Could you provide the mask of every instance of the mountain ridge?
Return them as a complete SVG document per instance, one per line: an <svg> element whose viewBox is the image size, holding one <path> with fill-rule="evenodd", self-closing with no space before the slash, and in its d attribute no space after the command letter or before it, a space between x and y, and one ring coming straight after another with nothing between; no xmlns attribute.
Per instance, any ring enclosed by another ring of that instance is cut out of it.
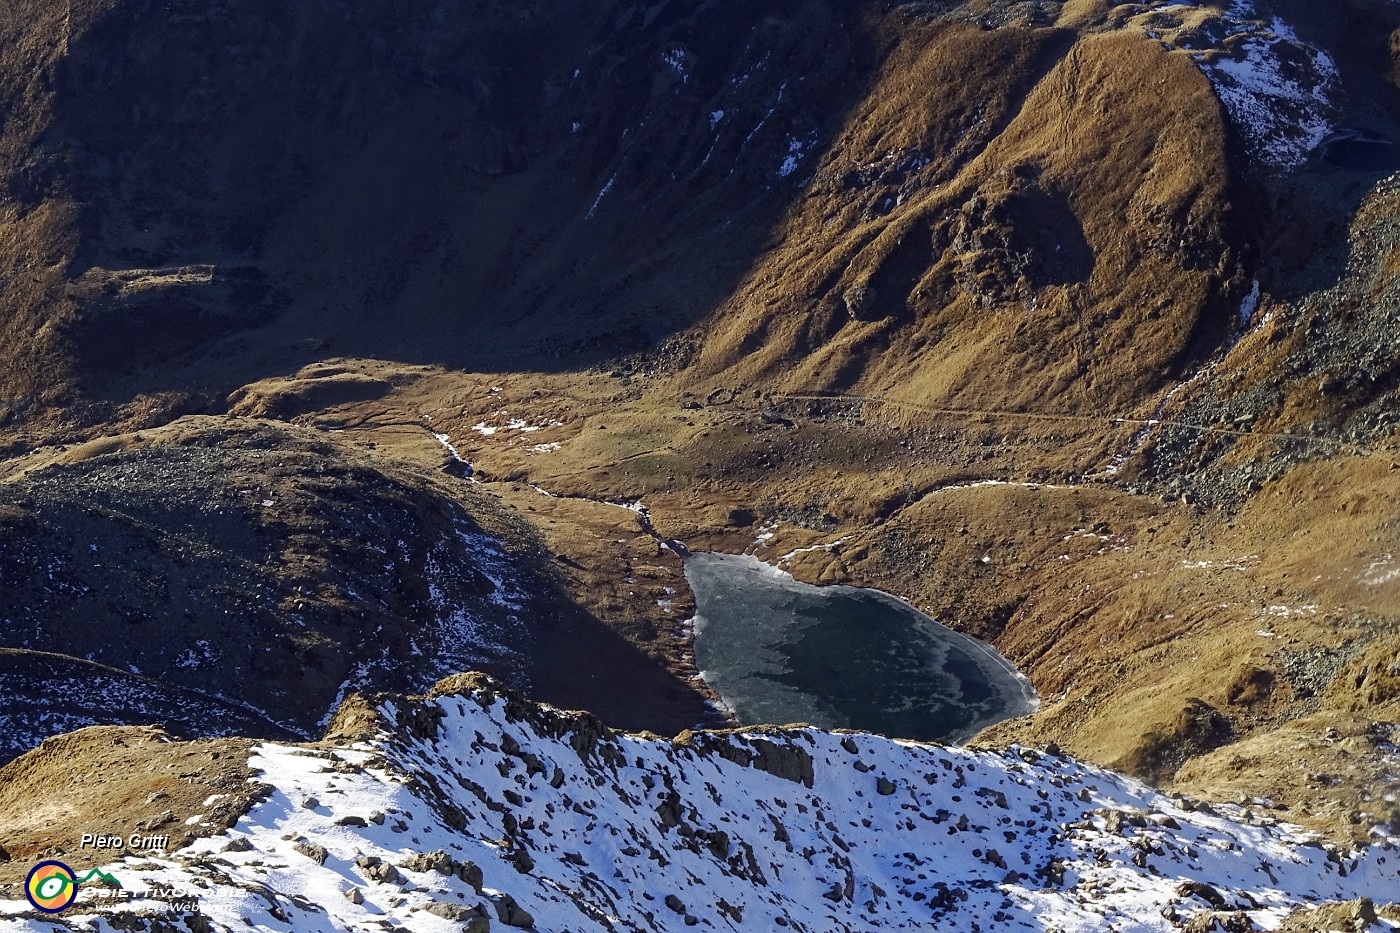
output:
<svg viewBox="0 0 1400 933"><path fill-rule="evenodd" d="M976 751L791 727L684 734L673 740L611 733L597 718L538 706L477 674L440 682L426 698L355 698L343 705L321 746L258 746L248 765L268 788L228 833L207 836L164 859L130 859L110 867L126 889L155 885L201 891L199 923L214 931L275 922L309 930L372 929L384 915L421 929L744 929L894 929L937 922L966 928L1103 929L1106 922L1167 931L1259 922L1276 927L1299 902L1344 901L1391 888L1400 874L1393 842L1360 854L1335 851L1237 807L1225 813L1184 800L1171 800L1121 778L1039 749ZM29 929L11 901L0 916L0 929ZM188 926L177 911L147 912L148 921ZM86 922L82 913L58 919L59 929ZM141 910L139 901L109 913Z"/></svg>

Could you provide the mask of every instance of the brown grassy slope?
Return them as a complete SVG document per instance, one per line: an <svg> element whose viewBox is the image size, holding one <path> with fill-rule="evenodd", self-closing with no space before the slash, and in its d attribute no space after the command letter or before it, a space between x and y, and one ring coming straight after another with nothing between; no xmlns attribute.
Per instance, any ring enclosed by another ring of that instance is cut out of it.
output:
<svg viewBox="0 0 1400 933"><path fill-rule="evenodd" d="M833 553L813 552L793 567L807 578L854 579L896 588L932 613L988 637L1032 679L1044 703L1037 715L989 730L986 741L1055 741L1074 753L1211 799L1268 798L1291 818L1336 834L1366 835L1374 824L1395 820L1393 770L1387 758L1400 697L1395 665L1400 601L1392 545L1400 490L1389 457L1378 456L1299 466L1287 478L1270 483L1238 515L1228 516L1102 488L1067 490L972 489L931 495L872 533L849 536ZM791 540L781 534L767 554L784 552Z"/></svg>
<svg viewBox="0 0 1400 933"><path fill-rule="evenodd" d="M72 360L59 338L58 328L71 311L59 298L69 259L77 248L73 191L46 191L48 155L53 149L43 145L55 94L52 83L34 79L51 71L66 52L67 10L51 4L7 4L4 16L0 16L0 107L6 115L0 135L0 257L0 294L7 312L0 316L0 347L4 347L4 365L0 367L0 427L34 407L42 408L63 398L73 377Z"/></svg>
<svg viewBox="0 0 1400 933"><path fill-rule="evenodd" d="M48 740L41 748L0 768L0 850L8 853L9 861L0 861L0 883L14 885L8 896L20 897L19 884L37 860L57 856L79 872L111 862L117 852L79 847L82 833L129 836L168 835L171 852L195 838L225 831L246 811L257 788L248 765L251 743L243 740L208 742L175 742L158 728L94 727Z"/></svg>
<svg viewBox="0 0 1400 933"><path fill-rule="evenodd" d="M815 389L892 389L909 400L1077 410L1129 410L1182 362L1193 341L1219 332L1226 301L1242 285L1227 241L1228 183L1222 115L1206 81L1191 64L1130 35L1080 38L1061 30L977 32L958 27L932 27L930 35L911 34L828 154L809 192L788 216L782 243L765 257L717 319L702 356L702 369L733 379Z"/></svg>
<svg viewBox="0 0 1400 933"><path fill-rule="evenodd" d="M968 9L927 17L845 3L747 5L737 18L700 9L640 19L624 8L571 9L569 29L538 9L494 5L436 21L425 10L361 6L345 21L312 9L246 4L205 9L111 0L61 24L21 5L18 40L52 49L38 71L8 68L17 95L36 98L5 131L16 160L34 164L31 202L67 212L24 238L72 261L60 276L13 297L12 326L47 327L46 346L72 369L30 370L25 386L62 393L76 382L111 405L85 415L139 426L152 406L162 419L247 381L335 353L482 369L553 369L643 349L722 306L719 324L689 336L707 345L697 375L814 388L900 386L910 398L1021 405L1060 392L1066 405L1131 407L1181 360L1194 339L1219 337L1212 316L1238 287L1223 227L1226 205L1219 109L1192 67L1130 37L1083 37L1072 28L971 27ZM787 179L776 172L795 144L812 152ZM664 64L663 52L685 55L684 78Z"/></svg>

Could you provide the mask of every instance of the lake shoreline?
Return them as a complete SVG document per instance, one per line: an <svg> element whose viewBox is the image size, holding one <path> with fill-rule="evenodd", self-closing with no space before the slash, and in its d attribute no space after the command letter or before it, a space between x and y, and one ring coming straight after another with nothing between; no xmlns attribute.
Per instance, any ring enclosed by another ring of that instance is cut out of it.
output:
<svg viewBox="0 0 1400 933"><path fill-rule="evenodd" d="M993 647L926 616L906 599L875 589L842 585L818 587L799 582L784 570L750 555L691 553L685 557L685 574L696 601L696 615L690 622L696 665L705 681L742 725L806 722L826 728L850 728L915 740L961 744L992 724L1034 713L1040 704L1028 679Z"/></svg>

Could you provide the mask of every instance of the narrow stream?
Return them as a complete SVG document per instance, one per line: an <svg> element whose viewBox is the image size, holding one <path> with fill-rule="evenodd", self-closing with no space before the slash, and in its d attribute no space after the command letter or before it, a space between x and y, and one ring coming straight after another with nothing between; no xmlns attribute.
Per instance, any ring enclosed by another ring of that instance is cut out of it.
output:
<svg viewBox="0 0 1400 933"><path fill-rule="evenodd" d="M705 678L743 724L806 722L824 728L853 728L916 740L962 742L987 725L1032 712L1037 702L1029 683L989 645L941 625L902 600L880 591L846 586L817 587L804 584L751 556L693 553L685 558L685 574L697 600L695 656Z"/></svg>

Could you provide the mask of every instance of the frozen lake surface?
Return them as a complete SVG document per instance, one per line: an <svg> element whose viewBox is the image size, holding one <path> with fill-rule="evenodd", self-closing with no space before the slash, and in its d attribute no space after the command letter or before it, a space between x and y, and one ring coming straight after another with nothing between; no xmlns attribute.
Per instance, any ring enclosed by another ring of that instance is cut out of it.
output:
<svg viewBox="0 0 1400 933"><path fill-rule="evenodd" d="M749 556L694 553L685 559L685 572L696 599L696 655L699 668L743 724L807 722L823 728L851 728L911 739L959 743L990 724L1033 711L1036 701L1029 683L991 646L939 624L904 601L880 591L846 586L813 587Z"/></svg>

